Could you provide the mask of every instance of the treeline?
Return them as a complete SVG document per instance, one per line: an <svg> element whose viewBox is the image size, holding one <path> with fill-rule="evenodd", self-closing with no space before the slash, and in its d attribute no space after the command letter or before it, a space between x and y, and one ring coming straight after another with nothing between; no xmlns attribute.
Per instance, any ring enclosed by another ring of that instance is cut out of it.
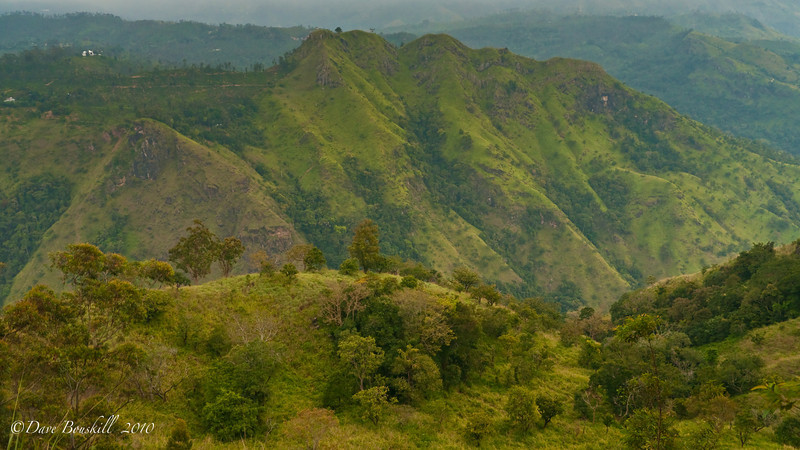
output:
<svg viewBox="0 0 800 450"><path fill-rule="evenodd" d="M694 346L722 340L731 335L739 336L749 330L800 316L800 240L782 249L776 249L772 242L754 244L750 250L744 251L729 263L704 270L699 276L686 278L681 277L665 281L650 287L624 294L611 308L612 321L619 324L626 318L645 313L659 315L667 321L672 329L687 334Z"/></svg>
<svg viewBox="0 0 800 450"><path fill-rule="evenodd" d="M136 59L166 67L175 67L202 63L214 66L227 63L242 70L255 64L262 67L273 65L281 55L297 47L311 29L299 26L285 28L227 24L211 25L188 21L172 22L148 20L126 21L113 15L82 13L49 16L27 13L0 14L0 26L5 32L0 38L0 52L18 52L28 50L32 47L66 46L82 50L103 50L107 55Z"/></svg>
<svg viewBox="0 0 800 450"><path fill-rule="evenodd" d="M65 178L48 174L35 177L24 181L12 192L7 194L0 192L0 249L0 260L6 264L5 270L0 271L0 305L8 294L13 279L27 262L38 246L42 236L58 219L69 204L71 196L71 185Z"/></svg>
<svg viewBox="0 0 800 450"><path fill-rule="evenodd" d="M743 447L758 431L772 426L779 441L797 431L790 406L782 412L778 402L770 403L761 398L746 395L766 378L763 359L754 354L734 354L721 359L716 351L704 351L692 346L691 341L685 333L673 330L661 317L647 314L627 318L611 332L611 327L587 313L567 321L569 328L581 330L585 336L574 340L580 349L579 364L593 371L587 387L574 393L573 400L574 409L585 419L609 426L624 426L624 442L631 448L651 448L660 449L679 448L681 443L690 444L695 448L717 448L725 435L732 435ZM689 420L697 424L679 434L677 426L678 420ZM562 337L569 341L571 334L562 332Z"/></svg>
<svg viewBox="0 0 800 450"><path fill-rule="evenodd" d="M36 286L20 300L6 307L0 317L0 360L7 369L0 376L0 413L7 424L17 420L57 423L67 417L78 422L116 413L132 402L178 402L183 420L224 442L261 435L275 424L262 418L274 405L273 379L286 371L287 349L295 332L281 329L269 315L243 315L240 309L234 323L214 322L209 330L203 323L214 317L200 317L178 306L179 291L157 287L182 283L169 263L154 260L136 262L87 244L76 244L50 255L51 267L59 271L70 290L59 294L45 286ZM540 375L551 370L555 362L550 344L539 333L557 328L562 319L556 307L536 299L516 300L483 283L474 271L460 267L449 280L417 264L404 263L399 268L379 252L377 227L368 219L358 226L349 249L352 257L340 264L338 281L329 278L326 287L311 297L315 324L330 341L331 354L319 363L325 386L318 404L284 424L286 443L296 438L291 430L316 425L319 420L338 423L337 414L357 414L367 423L381 423L393 402L415 407L467 384L488 382L508 390L505 421L483 412L470 415L463 436L474 443L505 429L526 434L535 426L543 427L564 410L563 398L536 396L532 385ZM196 280L208 274L210 263L219 262L225 275L245 250L234 237L220 240L198 220L170 252L172 261ZM325 268L324 254L311 244L293 247L279 271L268 254L256 252L262 270L256 281L246 276L247 290L256 282L292 291L298 283L295 262L300 261L307 272ZM68 436L12 434L7 427L0 431L0 440L16 446L44 445L52 448L117 445L126 441L117 434ZM470 295L430 292L411 273L468 291ZM178 420L172 440L189 439L185 422ZM407 271L406 276L378 275L375 271L390 268ZM193 355L180 359L180 351Z"/></svg>
<svg viewBox="0 0 800 450"><path fill-rule="evenodd" d="M448 278L423 266L381 255L377 225L366 219L354 231L347 258L335 274L298 276L299 269L313 273L326 268L326 256L312 244L297 245L279 259L262 252L251 254L261 273L242 277L233 284L195 287L190 294L166 286L188 282L167 263L155 260L136 262L82 243L50 255L51 264L71 290L61 293L39 285L0 314L0 362L8 369L0 374L0 413L7 424L17 420L57 423L65 417L81 420L117 413L133 402L167 408L176 419L170 441L174 444L191 442L189 430L224 442L263 437L276 446L316 445L345 419L378 428L402 407L407 411L429 410L438 400L479 387L503 399L492 407L463 410L458 432L466 444L504 442L502 436L523 442L562 415L607 427L619 427L627 447L666 449L686 443L712 449L730 435L744 446L760 431L769 427L779 442L795 445L800 424L793 412L797 403L797 384L770 379L757 355L736 354L725 356L693 347L691 337L658 315L639 312L621 319L615 304L616 329L608 318L587 307L562 317L556 305L533 297L521 300L500 293L471 269L459 266ZM217 262L225 275L245 252L235 237L220 239L198 220L169 252L174 263L197 281ZM797 258L795 251L778 254L771 244L759 244L729 264L706 272L716 285L754 279L782 258ZM116 434L60 436L13 434L0 428L0 440L19 446L77 447L131 444ZM591 373L588 383L573 390L543 387L567 353L577 355L578 364ZM295 378L309 370L314 373L316 395L304 399L306 409L287 415L280 388L303 389ZM690 420L694 425L678 433L677 420ZM765 393L764 398L745 395L755 387ZM423 284L419 279L433 281L454 290ZM558 331L561 345L550 338ZM378 274L387 270L406 275Z"/></svg>

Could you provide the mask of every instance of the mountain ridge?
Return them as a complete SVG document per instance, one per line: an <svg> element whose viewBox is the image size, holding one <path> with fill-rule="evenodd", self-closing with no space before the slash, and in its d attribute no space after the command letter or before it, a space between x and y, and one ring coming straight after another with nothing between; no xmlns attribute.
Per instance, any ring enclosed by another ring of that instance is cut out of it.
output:
<svg viewBox="0 0 800 450"><path fill-rule="evenodd" d="M570 308L585 303L606 308L620 293L651 275L660 277L699 269L745 247L748 242L771 240L787 242L800 237L800 199L791 188L800 177L800 166L768 159L752 142L733 139L680 115L658 99L632 91L593 63L569 59L531 60L502 49L472 50L449 36L430 35L396 48L376 34L357 31L338 33L323 30L312 33L300 47L266 72L237 73L201 68L123 75L111 60L73 57L52 64L73 64L56 86L24 81L14 64L7 64L6 93L20 98L18 104L2 106L7 113L2 141L6 159L22 161L28 155L17 142L38 126L41 137L35 144L39 155L63 155L65 166L49 169L81 184L81 171L106 171L91 152L74 152L74 161L58 147L107 148L103 133L135 135L137 123L167 140L169 148L190 149L200 157L185 163L201 180L215 180L220 196L213 198L178 182L156 192L133 189L148 182L148 160L130 161L142 148L123 141L126 156L108 168L115 177L101 176L111 186L128 176L116 192L118 215L192 191L199 203L176 222L153 218L155 239L135 236L134 227L95 204L92 230L52 231L59 241L43 242L31 261L45 262L47 250L63 246L63 239L117 242L115 250L138 257L162 256L193 218L200 218L226 234L250 233L266 222L278 235L252 243L275 254L298 242L311 242L322 249L333 266L347 257L348 231L367 216L379 223L383 253L420 261L447 274L459 265L475 268L502 288L523 295L544 295ZM7 190L44 169L24 164L0 183ZM37 277L29 266L13 289L19 293ZM236 193L236 180L266 201L254 201ZM254 204L261 216L241 219ZM91 81L94 90L74 89ZM105 222L107 231L94 229Z"/></svg>

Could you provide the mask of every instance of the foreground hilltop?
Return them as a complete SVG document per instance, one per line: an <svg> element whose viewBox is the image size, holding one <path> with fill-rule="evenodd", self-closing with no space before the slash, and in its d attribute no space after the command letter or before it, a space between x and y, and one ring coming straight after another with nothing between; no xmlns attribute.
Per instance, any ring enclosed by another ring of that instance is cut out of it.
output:
<svg viewBox="0 0 800 450"><path fill-rule="evenodd" d="M16 99L2 105L0 152L13 168L0 175L0 193L15 209L3 217L6 276L16 297L44 275L45 255L73 241L90 241L137 258L161 257L193 218L200 218L223 234L240 236L248 248L278 255L300 241L315 243L335 266L346 257L346 235L364 216L380 225L382 252L418 260L448 274L455 266L471 266L507 290L521 294L545 294L564 303L608 306L620 293L651 275L658 277L696 270L758 241L788 242L800 236L800 199L795 188L800 169L751 142L733 139L680 115L661 102L627 88L594 64L562 58L539 62L499 49L472 50L446 35L428 35L398 48L372 33L317 30L268 72L234 73L211 67L136 73L122 61L39 52L4 59L0 74L2 96ZM27 187L45 178L53 185L36 195L48 201L24 201ZM23 251L12 245L23 222L29 229Z"/></svg>
<svg viewBox="0 0 800 450"><path fill-rule="evenodd" d="M80 243L54 255L53 263L70 285L62 295L41 284L0 313L0 359L6 369L0 373L0 417L7 424L22 422L27 428L56 427L54 432L24 432L12 427L0 428L0 439L10 446L62 448L88 447L181 448L191 439L195 448L238 448L243 445L276 448L472 448L618 448L675 447L683 445L777 447L782 444L797 445L796 401L800 393L794 376L800 323L796 318L731 338L714 348L692 346L688 335L665 326L659 316L643 314L612 327L608 318L587 307L564 318L556 306L537 299L500 298L489 302L444 279L439 285L419 282L415 277L321 269L300 273L288 264L277 272L267 264L260 273L237 276L190 287L158 286L174 277L170 266L156 261L134 262ZM119 418L102 433L69 433L65 427L88 426L100 416ZM772 267L795 267L794 261L773 261ZM763 378L768 388L752 390ZM751 260L745 253L732 266Z"/></svg>

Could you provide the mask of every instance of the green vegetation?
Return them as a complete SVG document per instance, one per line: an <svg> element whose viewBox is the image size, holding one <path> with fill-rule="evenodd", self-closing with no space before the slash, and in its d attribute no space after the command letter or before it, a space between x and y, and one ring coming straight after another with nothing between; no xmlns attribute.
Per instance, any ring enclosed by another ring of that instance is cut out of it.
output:
<svg viewBox="0 0 800 450"><path fill-rule="evenodd" d="M154 65L173 67L197 65L222 65L243 69L260 70L273 65L287 52L297 47L311 29L301 27L283 28L225 24L211 25L187 21L171 22L149 20L127 21L113 15L80 13L53 16L30 13L0 14L0 26L4 31L0 41L0 53L16 53L34 48L61 47L71 47L79 53L87 49L111 58L131 58Z"/></svg>
<svg viewBox="0 0 800 450"><path fill-rule="evenodd" d="M717 16L696 13L675 18L647 16L570 15L539 11L509 13L446 25L430 26L416 32L447 32L473 48L490 47L507 48L516 53L542 60L557 57L570 57L596 62L611 74L633 88L658 97L682 113L738 136L767 142L790 153L798 154L800 136L790 118L797 116L800 93L800 67L798 63L800 41L772 30L752 19L732 14Z"/></svg>
<svg viewBox="0 0 800 450"><path fill-rule="evenodd" d="M798 299L800 260L800 241L777 250L772 242L757 244L726 264L706 269L700 274L667 280L641 290L625 294L611 309L612 318L616 322L643 313L656 314L668 320L672 329L686 333L695 345L724 340L731 335L741 336L749 330L780 322L800 316L800 305Z"/></svg>
<svg viewBox="0 0 800 450"><path fill-rule="evenodd" d="M377 257L372 243L360 266L430 281L463 266L478 272L482 282L466 289L490 303L498 303L502 293L556 300L566 311L588 305L605 308L628 287L642 285L648 275L659 277L697 270L745 248L749 240L788 242L800 236L800 202L793 187L800 178L800 167L775 157L749 141L731 139L683 117L656 100L634 92L604 74L596 65L569 60L533 61L502 50L470 50L447 36L427 36L397 48L373 33L318 31L268 71L233 72L209 67L139 72L129 61L73 56L67 48L5 56L0 67L0 90L18 100L1 105L0 148L9 168L0 175L0 190L9 196L34 177L50 177L69 187L69 195L47 193L54 211L37 217L41 232L29 234L33 248L19 254L4 273L11 299L19 298L38 281L55 281L41 269L47 254L78 238L135 259L164 259L194 218L212 225L221 236L237 236L252 255L263 251L276 271L288 262L305 271L306 261L279 256L295 245L314 245L332 267L339 267L349 255L350 237L365 216L381 228ZM261 259L242 254L244 262L230 269L233 273L260 270ZM227 272L225 264L209 273L213 278Z"/></svg>
<svg viewBox="0 0 800 450"><path fill-rule="evenodd" d="M739 345L764 345L763 357L780 359L779 346L784 345L796 360L794 343L775 344L786 334L799 338L798 318L758 330L759 339L728 340L723 348L694 347L684 333L667 329L660 318L647 314L628 319L614 333L606 326L602 343L594 340L593 321L608 322L589 307L565 317L540 299L505 298L494 304L477 303L470 295L431 283L401 288L398 275L369 273L359 278L326 271L294 273L295 281L287 285L284 274L235 276L192 287L151 289L144 266L85 243L51 255L52 263L72 289L60 294L41 284L0 314L0 359L8 369L0 377L1 411L5 419L57 423L65 417L86 421L99 414L118 414L121 420L153 425L148 433L68 436L1 432L11 447L55 447L115 445L176 448L241 446L306 447L389 445L404 441L409 448L467 446L558 448L595 445L661 449L698 444L727 447L749 444L760 448L794 443L797 426L796 413L800 392L795 381L771 381L757 387L758 380L779 377L775 364L741 364ZM576 323L583 324L577 338L568 338Z"/></svg>

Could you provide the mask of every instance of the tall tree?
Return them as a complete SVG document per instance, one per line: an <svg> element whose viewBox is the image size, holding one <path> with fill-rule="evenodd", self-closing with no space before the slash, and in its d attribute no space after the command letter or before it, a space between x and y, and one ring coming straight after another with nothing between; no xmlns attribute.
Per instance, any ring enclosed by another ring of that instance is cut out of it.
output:
<svg viewBox="0 0 800 450"><path fill-rule="evenodd" d="M365 388L365 382L371 378L383 361L384 357L384 351L376 343L374 338L370 336L364 337L357 334L348 334L339 342L338 355L341 361L348 369L359 380L359 390L363 391Z"/></svg>
<svg viewBox="0 0 800 450"><path fill-rule="evenodd" d="M228 237L219 243L218 256L218 262L219 262L224 276L228 277L234 265L244 252L245 248L240 239L233 237Z"/></svg>
<svg viewBox="0 0 800 450"><path fill-rule="evenodd" d="M365 272L369 270L378 268L381 256L380 253L378 236L379 236L378 226L371 219L364 219L355 229L353 241L348 248L349 252L352 257L357 259Z"/></svg>
<svg viewBox="0 0 800 450"><path fill-rule="evenodd" d="M666 386L659 369L661 368L655 344L659 329L662 325L661 317L643 314L634 318L627 318L625 322L617 328L616 337L622 341L629 343L643 343L650 359L649 371L639 378L652 398L648 399L655 405L655 410L647 408L639 410L629 420L629 429L628 442L637 447L641 441L653 448L659 450L671 447L674 436L674 432L667 419L668 412L666 405Z"/></svg>
<svg viewBox="0 0 800 450"><path fill-rule="evenodd" d="M219 245L216 235L207 228L200 219L194 219L194 227L187 227L188 236L181 237L179 241L173 248L169 250L170 261L174 262L178 268L188 273L192 278L194 282L210 273L211 264L218 258L219 252Z"/></svg>

